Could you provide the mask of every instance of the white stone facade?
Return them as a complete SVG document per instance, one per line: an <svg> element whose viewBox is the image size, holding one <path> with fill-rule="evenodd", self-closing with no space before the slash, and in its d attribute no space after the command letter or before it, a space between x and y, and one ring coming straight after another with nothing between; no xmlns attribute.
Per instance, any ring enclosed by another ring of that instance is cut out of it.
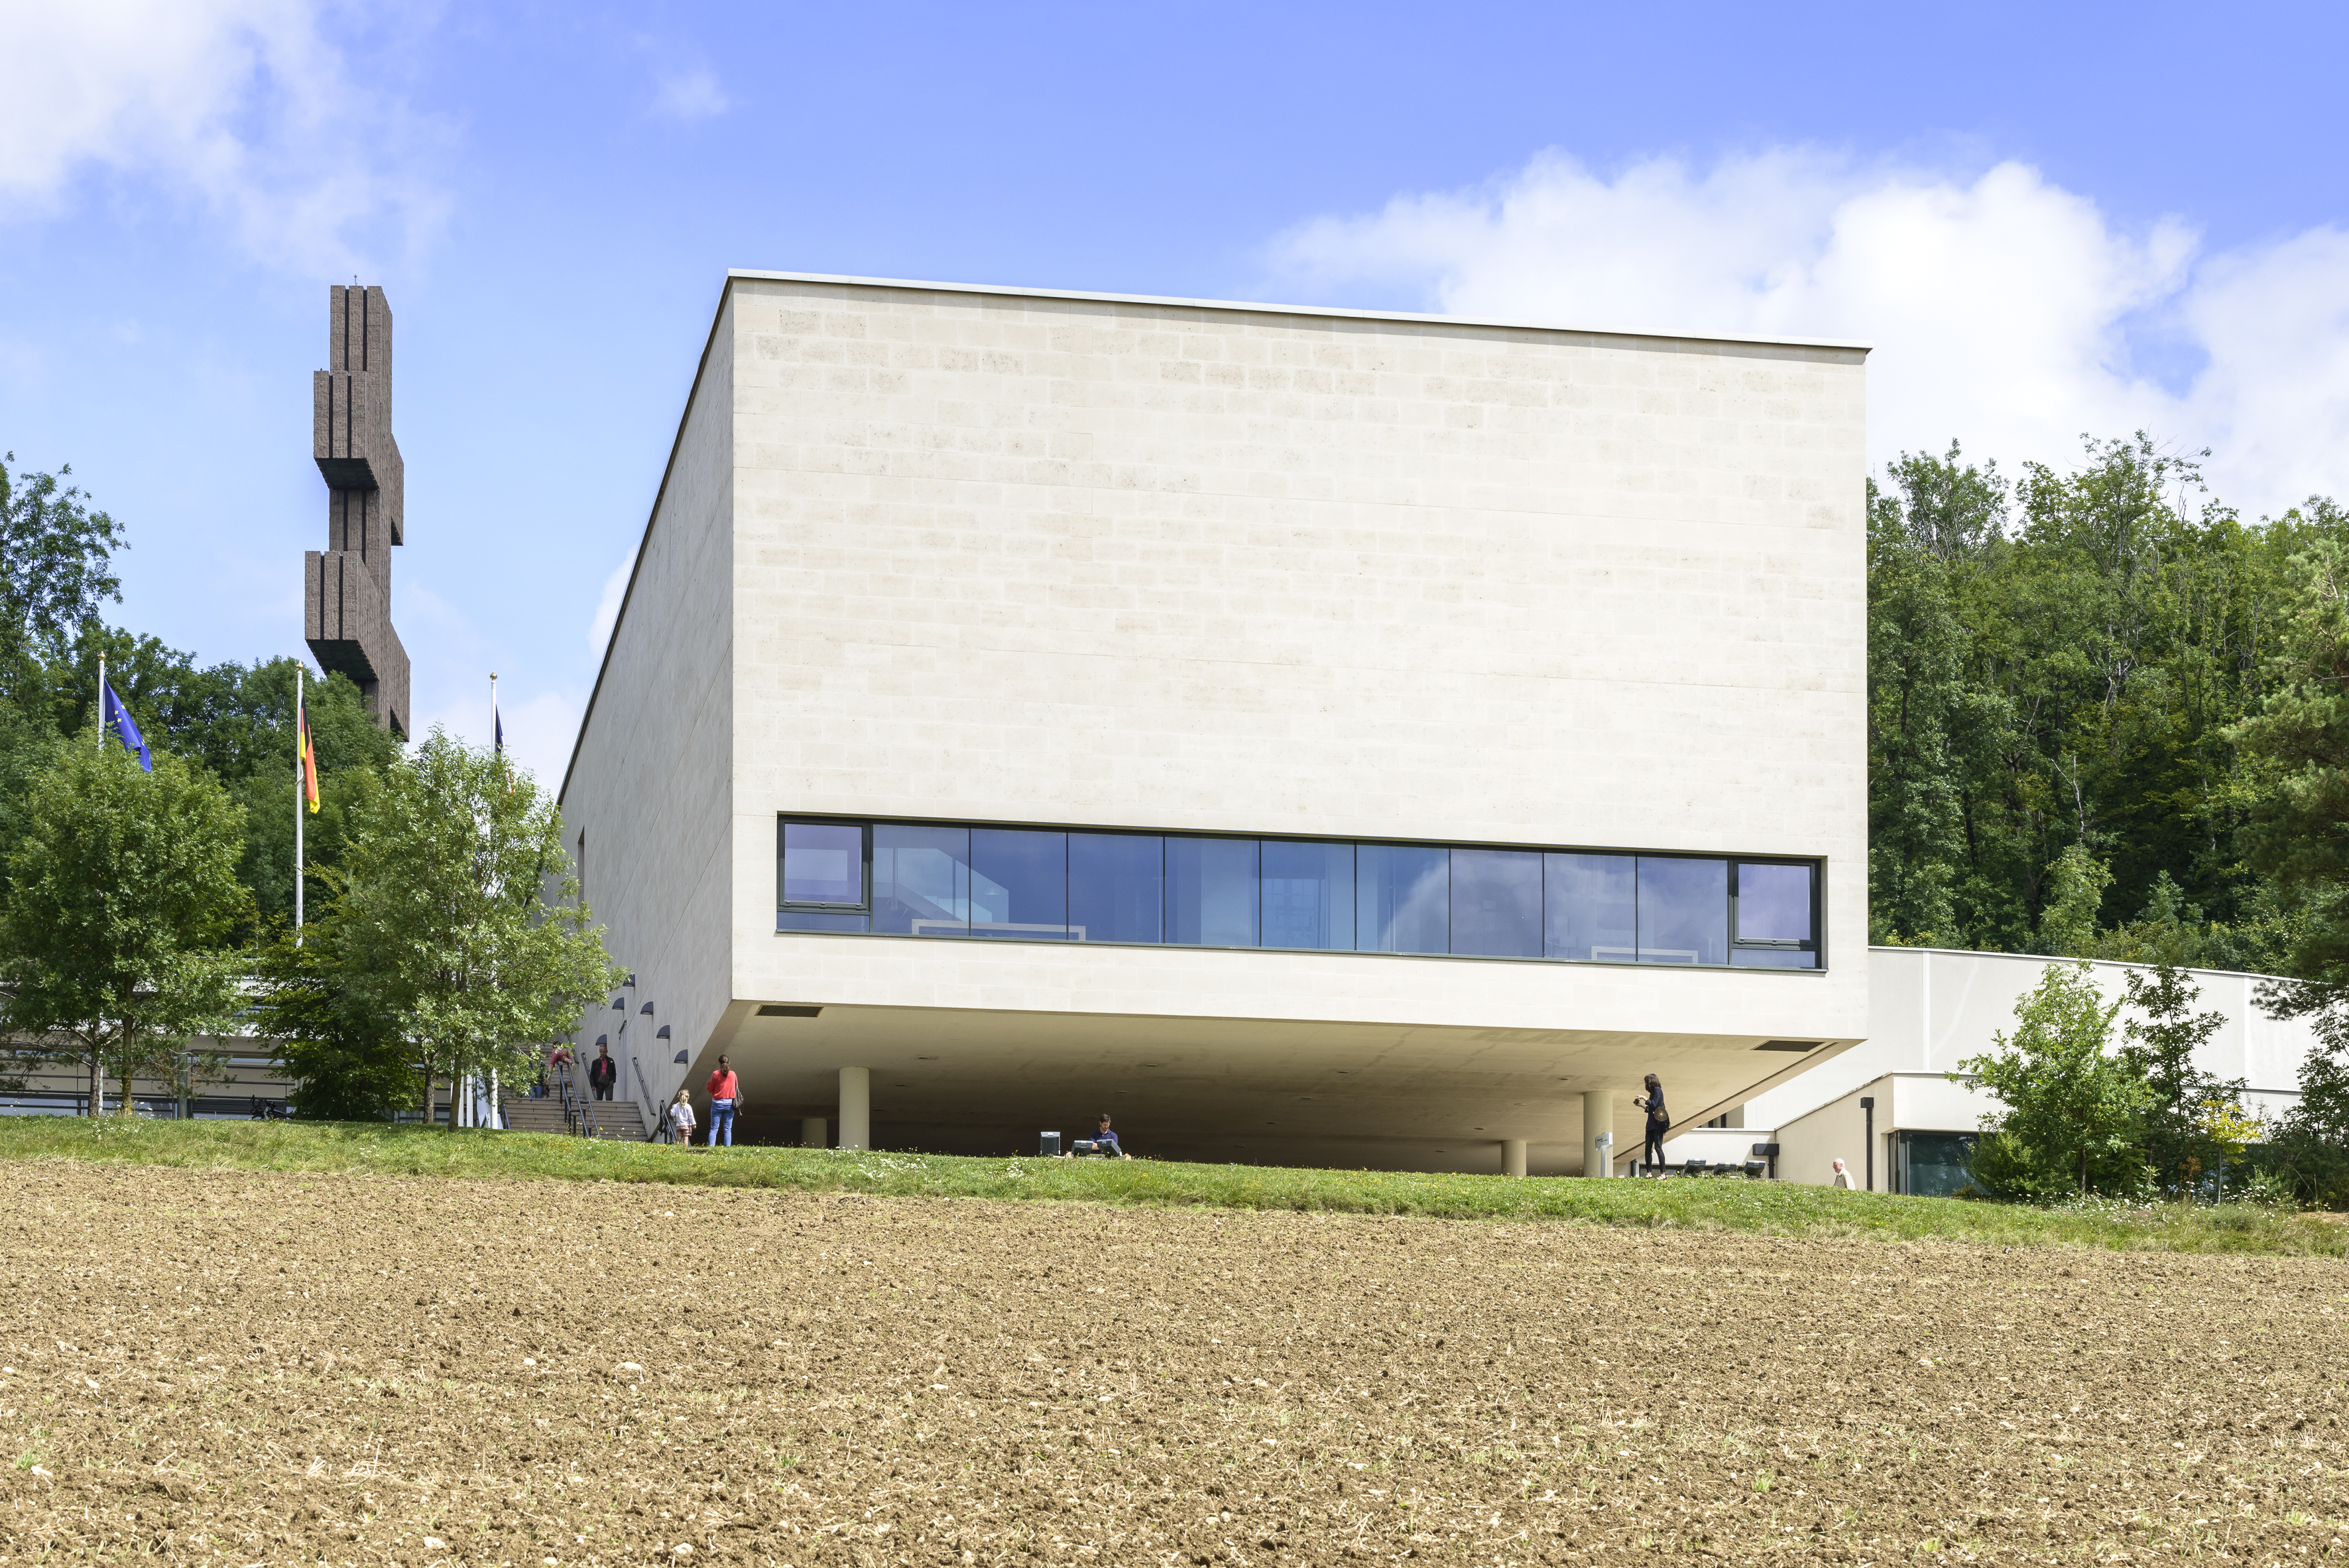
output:
<svg viewBox="0 0 2349 1568"><path fill-rule="evenodd" d="M657 1095L725 1048L775 1113L821 1114L837 1067L871 1065L878 1124L1053 1126L1115 1096L1140 1143L1157 1117L1164 1147L1314 1150L1355 1163L1490 1165L1504 1137L1531 1140L1534 1170L1579 1169L1582 1090L1622 1090L1619 1148L1637 1138L1627 1099L1645 1070L1664 1073L1682 1115L1740 1098L1789 1062L1753 1052L1764 1037L1851 1043L1867 1031L1863 358L1857 347L1647 337L1423 318L736 273L732 274L564 792L570 834L585 833L588 895L639 981L627 1033ZM1824 974L1284 952L977 943L775 932L775 830L778 813L1821 858L1826 866ZM641 1037L659 1022L694 1065L658 1071ZM822 1005L819 1019L759 1018L760 1002Z"/></svg>

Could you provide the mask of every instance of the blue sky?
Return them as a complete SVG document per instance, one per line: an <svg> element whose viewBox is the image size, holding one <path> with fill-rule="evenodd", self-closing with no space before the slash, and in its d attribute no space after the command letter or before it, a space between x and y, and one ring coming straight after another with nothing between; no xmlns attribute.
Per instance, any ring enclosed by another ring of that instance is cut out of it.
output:
<svg viewBox="0 0 2349 1568"><path fill-rule="evenodd" d="M299 552L321 539L324 493L307 457L309 372L323 365L325 285L357 275L388 287L398 321L397 429L408 464L409 542L395 563L395 616L415 660L417 718L485 738L487 672L497 669L517 750L554 783L596 665L598 611L642 528L724 269L737 266L1502 315L1579 324L1864 337L1875 343L1870 442L1877 456L1957 438L2005 463L2068 460L2084 429L2209 448L2216 491L2254 515L2349 485L2349 139L2333 70L2349 39L2341 7L1733 5L1152 6L482 5L389 7L307 0L0 0L0 445L36 469L66 463L130 531L122 620L212 661L299 649Z"/></svg>

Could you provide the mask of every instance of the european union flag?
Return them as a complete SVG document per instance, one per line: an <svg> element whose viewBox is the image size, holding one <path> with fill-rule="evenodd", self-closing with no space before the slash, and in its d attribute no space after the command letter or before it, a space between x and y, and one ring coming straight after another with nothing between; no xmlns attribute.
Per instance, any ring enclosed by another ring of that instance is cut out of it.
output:
<svg viewBox="0 0 2349 1568"><path fill-rule="evenodd" d="M139 727L109 684L101 680L103 727L120 741L125 749L136 754L143 769L151 773L152 762L149 748Z"/></svg>

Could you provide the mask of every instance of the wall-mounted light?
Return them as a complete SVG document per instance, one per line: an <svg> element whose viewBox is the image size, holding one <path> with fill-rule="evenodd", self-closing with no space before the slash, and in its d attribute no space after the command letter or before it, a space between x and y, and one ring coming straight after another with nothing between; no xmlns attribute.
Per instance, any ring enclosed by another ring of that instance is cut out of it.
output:
<svg viewBox="0 0 2349 1568"><path fill-rule="evenodd" d="M671 1031L669 1026L663 1025L657 1030L656 1038L660 1039L667 1039L671 1037Z"/></svg>
<svg viewBox="0 0 2349 1568"><path fill-rule="evenodd" d="M609 1041L608 1035L599 1035L594 1044L598 1047L607 1047Z"/></svg>
<svg viewBox="0 0 2349 1568"><path fill-rule="evenodd" d="M679 1048L674 1058L675 1065L686 1065L689 1059L687 1051Z"/></svg>
<svg viewBox="0 0 2349 1568"><path fill-rule="evenodd" d="M621 983L624 987L632 988L636 985L636 978L632 971Z"/></svg>
<svg viewBox="0 0 2349 1568"><path fill-rule="evenodd" d="M654 1005L648 1000L642 1006L639 1011L642 1016L651 1016L654 1012Z"/></svg>
<svg viewBox="0 0 2349 1568"><path fill-rule="evenodd" d="M626 1008L625 997L615 997L611 1004L612 1009L625 1012Z"/></svg>

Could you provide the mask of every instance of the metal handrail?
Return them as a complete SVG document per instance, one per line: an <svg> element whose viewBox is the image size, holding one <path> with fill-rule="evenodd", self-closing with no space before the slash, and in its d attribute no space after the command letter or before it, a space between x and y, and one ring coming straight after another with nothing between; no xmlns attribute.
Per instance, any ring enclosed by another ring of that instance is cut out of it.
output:
<svg viewBox="0 0 2349 1568"><path fill-rule="evenodd" d="M640 1058L632 1053L630 1058L632 1070L646 1109L647 1133L645 1142L658 1142L666 1133L666 1123L660 1113L660 1109L652 1098L641 1069Z"/></svg>
<svg viewBox="0 0 2349 1568"><path fill-rule="evenodd" d="M588 1101L578 1090L573 1062L550 1063L551 1072L557 1085L568 1129L574 1136L595 1137L599 1135Z"/></svg>

